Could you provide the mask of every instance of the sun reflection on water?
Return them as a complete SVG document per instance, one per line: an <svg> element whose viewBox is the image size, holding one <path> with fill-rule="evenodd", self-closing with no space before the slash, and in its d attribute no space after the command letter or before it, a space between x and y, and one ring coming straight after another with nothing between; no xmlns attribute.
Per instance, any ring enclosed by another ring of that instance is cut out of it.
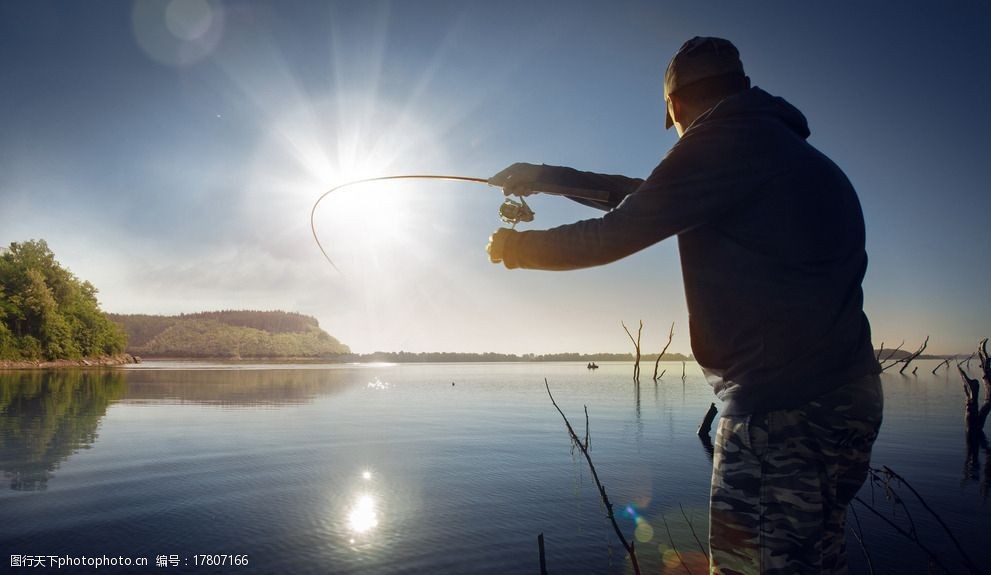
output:
<svg viewBox="0 0 991 575"><path fill-rule="evenodd" d="M376 508L376 502L374 497L366 494L359 497L348 513L348 526L353 533L362 534L369 532L378 525L378 516Z"/></svg>

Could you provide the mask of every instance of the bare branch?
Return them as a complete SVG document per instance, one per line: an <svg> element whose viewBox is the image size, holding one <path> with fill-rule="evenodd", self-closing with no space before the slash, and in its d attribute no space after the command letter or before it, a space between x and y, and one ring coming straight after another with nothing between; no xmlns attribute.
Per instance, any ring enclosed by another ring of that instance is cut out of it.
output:
<svg viewBox="0 0 991 575"><path fill-rule="evenodd" d="M898 373L903 373L912 361L919 357L926 348L929 340L929 336L927 335L923 343L918 350L905 359L902 360L904 364Z"/></svg>
<svg viewBox="0 0 991 575"><path fill-rule="evenodd" d="M855 537L858 541L866 559L870 575L874 575L873 563L863 537L863 530L856 509L856 507L851 505L849 507L855 519L856 527L853 532Z"/></svg>
<svg viewBox="0 0 991 575"><path fill-rule="evenodd" d="M945 365L948 367L950 362L950 358L946 358L945 360L934 368L931 373L935 375L937 370L941 367Z"/></svg>
<svg viewBox="0 0 991 575"><path fill-rule="evenodd" d="M975 353L971 353L970 355L958 362L957 361L957 366L958 368L965 365L966 363L966 365L969 370L969 364L972 359L973 359Z"/></svg>
<svg viewBox="0 0 991 575"><path fill-rule="evenodd" d="M943 520L928 504L924 499L906 479L888 467L882 466L883 469L890 477L895 479L908 488L923 507L939 524L950 539L972 572L980 573L981 571L966 553L961 545L948 526Z"/></svg>
<svg viewBox="0 0 991 575"><path fill-rule="evenodd" d="M641 351L640 343L643 326L643 322L641 319L640 321L637 338L634 339L629 329L625 326L625 322L620 322L629 337L635 348L634 380L634 381L639 382Z"/></svg>
<svg viewBox="0 0 991 575"><path fill-rule="evenodd" d="M590 446L590 441L589 420L587 406L586 404L584 407L586 427L585 432L585 437L584 441L585 449L588 450Z"/></svg>
<svg viewBox="0 0 991 575"><path fill-rule="evenodd" d="M882 371L884 371L889 368L898 363L897 359L896 361L886 365L884 364L893 357L897 352L901 350L904 345L905 341L903 340L899 346L891 351L884 359L880 360Z"/></svg>
<svg viewBox="0 0 991 575"><path fill-rule="evenodd" d="M980 381L971 378L962 366L963 361L957 365L958 371L963 381L966 398L965 409L965 427L967 435L970 440L976 440L983 434L983 430L991 410L991 358L987 350L988 338L980 342L976 351L985 391L983 402L980 401ZM974 357L973 353L970 358Z"/></svg>
<svg viewBox="0 0 991 575"><path fill-rule="evenodd" d="M988 351L988 338L984 338L978 348L978 355L981 364L982 378L984 383L985 393L984 401L979 410L978 415L980 426L982 430L991 410L991 356Z"/></svg>
<svg viewBox="0 0 991 575"><path fill-rule="evenodd" d="M697 435L700 437L709 437L712 423L718 411L714 403L711 403L697 431Z"/></svg>
<svg viewBox="0 0 991 575"><path fill-rule="evenodd" d="M683 559L679 551L675 545L667 522L665 517L662 512L661 518L666 530L671 547L675 552L681 565L689 575L691 575L691 571L686 564Z"/></svg>
<svg viewBox="0 0 991 575"><path fill-rule="evenodd" d="M687 515L682 504L679 501L679 507L684 518L690 529L694 539L698 545L700 550L707 559L709 556L705 548L697 535L692 522Z"/></svg>
<svg viewBox="0 0 991 575"><path fill-rule="evenodd" d="M544 541L544 537L543 533L539 533L538 538L539 562L541 575L546 575L548 574L546 566L545 553Z"/></svg>
<svg viewBox="0 0 991 575"><path fill-rule="evenodd" d="M928 555L932 562L938 566L948 574L952 575L953 572L946 567L933 552L922 543L916 535L907 532L889 519L864 500L855 496L853 500L859 503L865 508L883 521L899 533L913 542Z"/></svg>
<svg viewBox="0 0 991 575"><path fill-rule="evenodd" d="M653 380L655 381L659 378L658 371L659 363L666 352L672 341L673 337L674 321L670 327L669 336L667 343L662 350L655 361L653 376Z"/></svg>
<svg viewBox="0 0 991 575"><path fill-rule="evenodd" d="M548 382L545 377L545 387L554 407L563 418L572 443L578 447L586 459L599 492L601 500L606 509L609 520L622 545L629 555L635 575L640 575L640 569L633 542L628 542L618 525L613 512L613 505L609 500L606 491L599 478L587 448L582 443L579 439L566 416L556 403L550 390Z"/></svg>

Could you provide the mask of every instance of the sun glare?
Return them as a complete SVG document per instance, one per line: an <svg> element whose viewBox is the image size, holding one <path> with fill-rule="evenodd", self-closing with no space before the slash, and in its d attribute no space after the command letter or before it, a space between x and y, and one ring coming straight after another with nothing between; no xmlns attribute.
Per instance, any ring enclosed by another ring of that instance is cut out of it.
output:
<svg viewBox="0 0 991 575"><path fill-rule="evenodd" d="M337 95L318 102L312 102L284 114L269 125L265 144L258 152L259 195L277 193L283 200L309 206L322 194L337 186L363 179L420 172L441 157L440 146L428 128L412 119L413 113L386 104L380 97ZM420 222L428 210L422 209L428 201L422 193L422 185L403 180L359 183L333 192L321 201L314 222L322 244L331 258L345 271L356 273L359 268L395 268L394 263L411 259ZM293 213L296 223L305 223L305 215ZM281 176L272 175L276 165Z"/></svg>
<svg viewBox="0 0 991 575"><path fill-rule="evenodd" d="M371 495L364 495L359 498L351 509L348 515L348 527L355 533L360 534L365 533L375 528L378 524L378 519L375 500Z"/></svg>

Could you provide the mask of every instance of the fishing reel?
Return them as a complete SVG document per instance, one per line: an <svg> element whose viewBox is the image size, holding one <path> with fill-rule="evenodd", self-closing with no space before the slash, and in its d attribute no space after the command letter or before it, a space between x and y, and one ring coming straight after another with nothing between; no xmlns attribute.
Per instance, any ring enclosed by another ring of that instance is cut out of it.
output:
<svg viewBox="0 0 991 575"><path fill-rule="evenodd" d="M529 222L533 221L535 214L522 197L518 201L507 197L498 210L501 220L515 228L515 225L521 222Z"/></svg>

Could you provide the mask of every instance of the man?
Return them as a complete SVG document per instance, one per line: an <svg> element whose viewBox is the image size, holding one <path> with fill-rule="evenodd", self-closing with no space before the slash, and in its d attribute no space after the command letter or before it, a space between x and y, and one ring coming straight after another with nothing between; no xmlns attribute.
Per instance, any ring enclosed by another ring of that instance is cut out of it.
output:
<svg viewBox="0 0 991 575"><path fill-rule="evenodd" d="M612 262L677 234L688 307L692 350L723 405L716 441L710 499L711 572L716 573L845 573L844 525L846 507L865 479L871 448L880 425L883 399L860 287L867 265L863 216L855 191L839 167L805 141L810 134L804 115L788 103L750 85L735 47L727 39L695 37L682 46L666 69L664 84L668 128L675 126L680 139L646 180L581 172L567 168L516 163L489 180L509 194L521 195L564 188L608 191L608 200L581 202L609 210L604 216L542 231L497 230L487 247L491 261L513 268L568 270Z"/></svg>

